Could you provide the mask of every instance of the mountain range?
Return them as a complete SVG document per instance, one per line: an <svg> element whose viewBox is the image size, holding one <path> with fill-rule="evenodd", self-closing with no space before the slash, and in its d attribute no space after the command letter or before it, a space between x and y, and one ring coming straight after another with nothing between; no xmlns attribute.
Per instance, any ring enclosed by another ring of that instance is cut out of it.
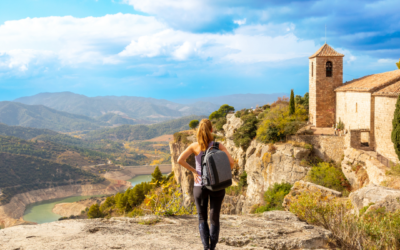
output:
<svg viewBox="0 0 400 250"><path fill-rule="evenodd" d="M167 100L141 97L125 96L113 96L89 97L69 92L60 92L58 93L42 93L32 96L19 98L13 101L29 105L42 105L56 110L89 117L94 118L112 114L119 115L118 119L125 119L125 122L130 119L134 119L135 123L152 123L171 119L189 115L207 115L219 108L216 104L201 105L186 105L172 102Z"/></svg>

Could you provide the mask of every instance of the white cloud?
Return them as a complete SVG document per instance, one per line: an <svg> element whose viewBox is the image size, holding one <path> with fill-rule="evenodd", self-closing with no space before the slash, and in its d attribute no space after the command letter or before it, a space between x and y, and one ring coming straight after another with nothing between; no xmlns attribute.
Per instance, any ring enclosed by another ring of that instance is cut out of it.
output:
<svg viewBox="0 0 400 250"><path fill-rule="evenodd" d="M245 30L238 28L234 34L197 34L169 29L150 36L144 36L132 41L120 55L126 57L136 56L147 57L166 56L178 60L184 60L196 56L200 58L207 58L211 57L221 61L229 61L237 63L245 63L264 62L279 61L308 56L314 53L317 49L313 41L304 41L297 38L294 34L290 33L277 36L269 36L265 34L260 35L258 31L266 28L259 25L255 27L247 26Z"/></svg>
<svg viewBox="0 0 400 250"><path fill-rule="evenodd" d="M59 17L30 18L14 21L8 21L0 26L0 53L7 56L0 57L0 65L3 67L15 68L24 65L21 69L27 69L33 61L39 62L50 57L55 58L64 65L74 65L82 63L99 64L113 64L118 63L120 59L116 57L114 52L110 53L110 51L125 47L132 40L147 34L153 34L166 28L165 25L157 21L154 17L126 14L117 14L100 17L76 18L71 16Z"/></svg>
<svg viewBox="0 0 400 250"><path fill-rule="evenodd" d="M390 59L380 59L379 58L378 63L385 64L393 64L398 63L398 60Z"/></svg>
<svg viewBox="0 0 400 250"><path fill-rule="evenodd" d="M99 17L76 18L71 16L61 17L29 18L15 21L9 21L0 26L0 68L4 70L8 69L17 70L21 72L30 70L34 66L47 64L74 67L96 64L122 64L134 58L146 58L163 57L167 60L175 60L180 61L194 58L203 59L212 58L218 62L249 63L279 61L308 56L315 52L317 48L311 40L299 40L292 32L295 27L292 23L260 25L242 25L231 33L220 34L208 33L194 33L176 30L159 21L155 17L126 14L116 14ZM189 3L179 7L191 9L194 3ZM178 1L165 1L173 7Z"/></svg>
<svg viewBox="0 0 400 250"><path fill-rule="evenodd" d="M234 20L234 23L239 25L243 25L246 24L246 18L245 18L241 20Z"/></svg>

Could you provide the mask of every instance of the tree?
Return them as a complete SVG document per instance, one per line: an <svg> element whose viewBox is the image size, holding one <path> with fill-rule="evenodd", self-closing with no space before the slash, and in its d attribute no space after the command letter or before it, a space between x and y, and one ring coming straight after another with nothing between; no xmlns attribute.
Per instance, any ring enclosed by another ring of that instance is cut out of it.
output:
<svg viewBox="0 0 400 250"><path fill-rule="evenodd" d="M400 68L400 59L398 63L396 63L396 64L399 70Z"/></svg>
<svg viewBox="0 0 400 250"><path fill-rule="evenodd" d="M232 106L227 105L229 104L223 104L219 109L219 110L212 112L209 117L210 120L222 118L226 117L227 114L231 111L235 111L234 107Z"/></svg>
<svg viewBox="0 0 400 250"><path fill-rule="evenodd" d="M295 107L294 92L292 88L291 92L289 104L289 115L293 115L295 112Z"/></svg>
<svg viewBox="0 0 400 250"><path fill-rule="evenodd" d="M151 175L152 175L152 179L151 181L152 183L156 183L157 181L157 186L159 186L161 181L163 181L163 176L158 166L157 165L154 171Z"/></svg>
<svg viewBox="0 0 400 250"><path fill-rule="evenodd" d="M199 121L197 120L193 120L189 122L189 126L191 129L195 129L199 124Z"/></svg>
<svg viewBox="0 0 400 250"><path fill-rule="evenodd" d="M100 208L99 204L95 203L97 204L93 204L90 208L88 212L88 218L90 219L95 218L99 218L103 217L103 215L101 211L100 212Z"/></svg>
<svg viewBox="0 0 400 250"><path fill-rule="evenodd" d="M391 139L394 145L395 151L398 156L399 160L400 158L400 96L399 96L396 104L396 108L394 113L394 117L392 121L393 131L392 129Z"/></svg>
<svg viewBox="0 0 400 250"><path fill-rule="evenodd" d="M219 112L224 116L225 116L231 111L235 111L234 107L232 106L227 105L229 104L225 104L223 105L219 108Z"/></svg>

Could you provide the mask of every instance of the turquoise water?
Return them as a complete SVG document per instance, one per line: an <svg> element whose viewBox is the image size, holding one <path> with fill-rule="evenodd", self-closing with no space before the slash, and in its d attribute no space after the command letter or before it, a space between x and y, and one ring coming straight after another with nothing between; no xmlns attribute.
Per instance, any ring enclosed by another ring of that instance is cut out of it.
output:
<svg viewBox="0 0 400 250"><path fill-rule="evenodd" d="M40 224L56 221L63 216L61 216L52 212L52 210L56 204L63 203L70 203L96 196L73 196L73 197L62 198L43 201L27 205L23 218L26 221L34 222ZM148 182L152 179L151 175L139 175L129 180L132 184L134 186L142 182ZM166 173L162 175L167 175ZM96 195L101 196L103 195Z"/></svg>
<svg viewBox="0 0 400 250"><path fill-rule="evenodd" d="M134 187L136 185L141 183L142 182L150 182L152 178L152 176L150 175L138 175L133 178L126 181L128 181L132 183L132 187ZM167 174L163 174L163 176L169 175Z"/></svg>
<svg viewBox="0 0 400 250"><path fill-rule="evenodd" d="M26 221L35 222L39 224L50 222L57 221L61 216L52 212L52 210L56 204L63 203L70 203L81 200L89 198L94 196L75 196L73 197L62 198L56 199L48 200L30 204L26 208L23 218Z"/></svg>

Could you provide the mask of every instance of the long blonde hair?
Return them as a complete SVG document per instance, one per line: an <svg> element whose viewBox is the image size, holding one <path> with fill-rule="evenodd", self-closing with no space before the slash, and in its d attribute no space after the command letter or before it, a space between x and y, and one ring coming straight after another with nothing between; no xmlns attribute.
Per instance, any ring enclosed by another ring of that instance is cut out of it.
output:
<svg viewBox="0 0 400 250"><path fill-rule="evenodd" d="M200 146L201 150L202 151L206 151L210 142L214 140L214 138L211 132L212 130L212 123L207 119L202 119L200 122L197 132L197 140Z"/></svg>

